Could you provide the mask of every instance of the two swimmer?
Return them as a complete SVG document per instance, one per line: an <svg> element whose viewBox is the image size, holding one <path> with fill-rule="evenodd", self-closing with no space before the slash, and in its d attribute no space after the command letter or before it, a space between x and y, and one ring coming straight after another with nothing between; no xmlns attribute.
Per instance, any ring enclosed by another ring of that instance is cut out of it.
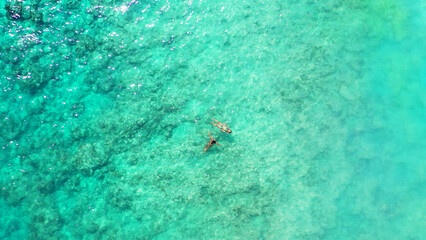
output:
<svg viewBox="0 0 426 240"><path fill-rule="evenodd" d="M225 124L221 123L214 119L211 120L214 120L217 124L210 122L213 125L219 128L221 132L228 133L232 133L232 132L229 127L225 122ZM214 140L209 131L209 134L211 141L206 144L203 150L205 152L211 147L215 144L221 146L223 145L218 144L215 139Z"/></svg>

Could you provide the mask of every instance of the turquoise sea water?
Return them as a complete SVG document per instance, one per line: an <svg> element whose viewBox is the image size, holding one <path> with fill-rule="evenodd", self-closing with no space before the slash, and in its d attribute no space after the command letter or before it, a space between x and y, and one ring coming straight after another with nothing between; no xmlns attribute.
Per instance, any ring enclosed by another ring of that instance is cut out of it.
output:
<svg viewBox="0 0 426 240"><path fill-rule="evenodd" d="M54 1L36 0L18 1L9 0L0 2L0 119L0 239L402 239L422 239L426 234L426 107L426 5L420 1L396 0L356 1L275 0L267 1L172 1L70 0ZM233 132L227 135L209 124L212 118L227 123ZM223 146L214 146L204 153L202 149L209 140L208 132Z"/></svg>

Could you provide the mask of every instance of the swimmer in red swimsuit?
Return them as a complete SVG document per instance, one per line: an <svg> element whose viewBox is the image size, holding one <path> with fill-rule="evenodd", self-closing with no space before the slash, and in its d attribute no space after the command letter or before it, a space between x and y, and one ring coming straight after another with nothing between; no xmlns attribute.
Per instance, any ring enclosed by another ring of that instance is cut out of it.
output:
<svg viewBox="0 0 426 240"><path fill-rule="evenodd" d="M214 119L211 119L217 122L217 124L213 123L214 122L209 122L213 125L219 128L220 130L221 131L225 133L232 133L232 132L229 127L225 122L225 124L221 123Z"/></svg>
<svg viewBox="0 0 426 240"><path fill-rule="evenodd" d="M223 145L218 144L215 139L213 139L210 133L209 134L211 141L206 144L203 150L204 150L205 153L209 148L213 146L213 144L215 144L221 146Z"/></svg>

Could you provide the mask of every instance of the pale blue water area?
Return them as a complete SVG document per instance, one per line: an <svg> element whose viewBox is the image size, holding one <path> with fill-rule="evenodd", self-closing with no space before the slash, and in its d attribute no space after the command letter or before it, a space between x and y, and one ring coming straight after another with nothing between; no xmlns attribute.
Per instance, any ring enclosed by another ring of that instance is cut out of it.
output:
<svg viewBox="0 0 426 240"><path fill-rule="evenodd" d="M9 0L0 2L0 119L0 239L369 239L423 239L426 234L426 110L426 5L421 1L396 0L358 1L273 0L269 1L204 1L198 0L176 1L65 0L59 1L34 0L20 1ZM210 124L211 117L228 124L233 133L226 135ZM209 131L221 146L215 145L206 152L202 149L209 140Z"/></svg>

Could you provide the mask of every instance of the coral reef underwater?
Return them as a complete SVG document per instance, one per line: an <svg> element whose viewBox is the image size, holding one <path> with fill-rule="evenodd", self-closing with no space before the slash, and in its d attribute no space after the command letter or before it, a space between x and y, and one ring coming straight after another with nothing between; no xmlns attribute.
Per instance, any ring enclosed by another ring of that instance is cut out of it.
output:
<svg viewBox="0 0 426 240"><path fill-rule="evenodd" d="M380 69L373 74L371 68L383 54L371 51L385 39L411 39L402 27L409 21L406 11L390 0L377 4L357 3L353 1L238 1L216 2L196 1L44 0L22 1L9 0L1 3L0 74L0 210L2 217L0 238L5 239L280 239L392 239L393 235L420 240L422 217L414 215L413 205L422 206L422 199L404 197L398 193L420 188L422 180L414 162L399 161L414 151L416 157L424 156L424 144L417 142L425 134L411 130L412 120L424 129L424 125L415 114L425 105L407 105L402 114L413 116L410 123L393 122L389 108L395 95L383 93L371 94L369 80L383 75ZM212 117L227 123L234 132L227 135L208 123ZM410 103L424 102L418 83L412 80ZM224 147L215 147L202 154L209 130ZM407 176L405 185L392 179L393 174ZM400 58L393 53L387 55L388 63ZM405 221L409 221L409 227L393 228ZM402 141L407 131L411 134L408 142ZM370 11L389 14L370 16ZM408 60L404 66L419 67ZM389 190L388 185L396 186L396 193ZM413 40L424 39L424 35L416 35ZM385 30L378 27L387 22Z"/></svg>

